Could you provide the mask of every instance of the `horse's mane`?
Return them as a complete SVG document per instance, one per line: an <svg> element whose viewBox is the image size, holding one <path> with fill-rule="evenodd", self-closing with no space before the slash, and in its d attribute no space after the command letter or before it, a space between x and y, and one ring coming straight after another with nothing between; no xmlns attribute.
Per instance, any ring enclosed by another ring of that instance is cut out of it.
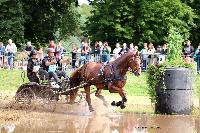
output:
<svg viewBox="0 0 200 133"><path fill-rule="evenodd" d="M77 74L81 69L83 67L81 67L77 68L74 72L71 73L70 77L74 77L78 75Z"/></svg>
<svg viewBox="0 0 200 133"><path fill-rule="evenodd" d="M125 60L126 62L128 61L124 59L128 58L129 56L133 56L133 52L128 52L130 53L126 53L122 55L118 58L112 62L110 63L114 64L118 64L118 63Z"/></svg>

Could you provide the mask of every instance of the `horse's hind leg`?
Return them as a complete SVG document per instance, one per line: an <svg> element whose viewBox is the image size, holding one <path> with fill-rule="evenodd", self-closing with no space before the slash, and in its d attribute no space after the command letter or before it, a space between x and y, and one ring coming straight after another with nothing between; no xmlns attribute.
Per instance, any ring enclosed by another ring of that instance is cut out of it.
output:
<svg viewBox="0 0 200 133"><path fill-rule="evenodd" d="M107 102L104 97L105 96L100 95L102 89L97 88L97 90L95 94L96 97L103 101L104 106L108 107L106 106L108 106Z"/></svg>
<svg viewBox="0 0 200 133"><path fill-rule="evenodd" d="M90 112L94 111L94 110L91 104L90 91L90 86L86 86L84 87L86 95L86 100L88 104Z"/></svg>

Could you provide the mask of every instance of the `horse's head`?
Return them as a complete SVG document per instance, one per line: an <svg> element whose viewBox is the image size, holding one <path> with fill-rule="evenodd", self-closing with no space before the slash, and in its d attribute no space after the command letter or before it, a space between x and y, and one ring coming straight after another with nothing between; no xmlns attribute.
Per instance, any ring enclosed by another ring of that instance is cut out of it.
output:
<svg viewBox="0 0 200 133"><path fill-rule="evenodd" d="M141 65L140 67L141 63L141 59L138 51L132 54L134 55L132 56L131 57L128 61L130 62L128 62L129 66L132 70L132 71L135 75L136 76L142 75L141 74Z"/></svg>

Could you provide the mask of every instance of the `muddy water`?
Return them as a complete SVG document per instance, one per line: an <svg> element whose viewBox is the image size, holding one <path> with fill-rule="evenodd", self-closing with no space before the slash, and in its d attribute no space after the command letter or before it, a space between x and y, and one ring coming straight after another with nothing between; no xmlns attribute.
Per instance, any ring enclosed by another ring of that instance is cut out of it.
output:
<svg viewBox="0 0 200 133"><path fill-rule="evenodd" d="M87 104L83 102L81 105L68 105L64 103L57 103L55 112L48 112L44 110L37 108L33 111L17 110L10 109L0 108L0 124L1 132L6 132L13 129L15 133L196 133L200 133L200 117L194 116L175 116L157 115L149 113L116 113L116 107L104 107L101 102L96 101L92 101L96 112L90 113L88 110Z"/></svg>
<svg viewBox="0 0 200 133"><path fill-rule="evenodd" d="M21 110L0 110L1 116L0 114L0 119L4 119L4 121L0 121L0 125L5 126L14 126L14 133L191 133L200 132L200 118L192 116L172 116L148 114L142 113L144 114L136 113L117 113L110 109L106 110L102 108L104 111L99 110L92 113L88 112L85 108L77 108L76 106L65 108L60 105L55 112L49 112L39 111L29 112ZM75 108L78 111L74 111Z"/></svg>

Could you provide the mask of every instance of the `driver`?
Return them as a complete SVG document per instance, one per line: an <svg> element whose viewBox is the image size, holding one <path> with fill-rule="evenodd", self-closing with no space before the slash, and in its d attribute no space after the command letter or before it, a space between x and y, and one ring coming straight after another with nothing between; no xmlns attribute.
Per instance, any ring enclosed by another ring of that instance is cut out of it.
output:
<svg viewBox="0 0 200 133"><path fill-rule="evenodd" d="M28 59L27 72L27 76L30 82L34 82L39 83L39 79L37 75L37 71L38 72L40 67L40 63L37 57L37 51L33 50L30 52L30 56L29 54L30 58Z"/></svg>
<svg viewBox="0 0 200 133"><path fill-rule="evenodd" d="M56 59L54 55L54 51L55 53L54 49L50 48L49 48L47 52L48 52L48 55L44 57L43 61L42 59L42 64L43 70L47 71L50 79L52 76L53 78L57 83L59 85L61 85L61 82L59 78L58 79L58 75L60 78L63 77L67 80L68 78L65 72L63 71L61 71L57 70L57 66L56 62L57 63Z"/></svg>

